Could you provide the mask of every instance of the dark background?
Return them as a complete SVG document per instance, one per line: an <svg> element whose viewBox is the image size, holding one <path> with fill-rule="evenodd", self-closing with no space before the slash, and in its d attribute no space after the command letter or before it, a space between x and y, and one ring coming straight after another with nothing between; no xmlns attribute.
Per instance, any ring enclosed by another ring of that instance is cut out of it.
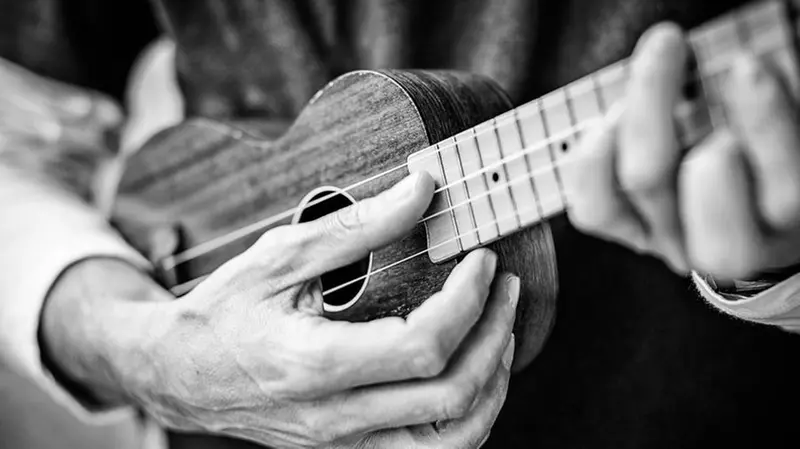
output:
<svg viewBox="0 0 800 449"><path fill-rule="evenodd" d="M578 234L562 218L553 222L558 252L561 290L556 327L543 353L526 371L513 378L508 400L487 446L502 448L602 448L763 447L789 442L797 425L796 407L800 402L800 368L795 361L800 355L800 337L725 316L702 301L688 280L671 274L660 262L633 254L617 246ZM156 36L158 29L148 2L105 2L101 0L41 0L24 2L0 0L0 56L25 64L43 74L120 96L133 59L143 45ZM541 31L552 39L537 47L535 80L518 100L529 100L629 53L638 35L649 25L660 19L674 19L689 28L741 2L573 0L543 2L539 12ZM23 436L33 447L72 447L84 438L81 427L66 416L62 427L44 428L36 425L42 417L55 413L46 398L0 368L0 447L19 447L12 443ZM605 50L591 45L593 37L611 31L619 34ZM618 21L599 30L595 19L610 7ZM42 405L37 409L19 408L20 403L33 401Z"/></svg>

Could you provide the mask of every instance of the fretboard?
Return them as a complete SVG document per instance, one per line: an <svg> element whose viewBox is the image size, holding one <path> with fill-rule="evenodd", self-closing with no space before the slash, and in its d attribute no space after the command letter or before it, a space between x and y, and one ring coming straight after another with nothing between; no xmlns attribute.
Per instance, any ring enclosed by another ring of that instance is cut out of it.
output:
<svg viewBox="0 0 800 449"><path fill-rule="evenodd" d="M540 222L564 211L569 203L569 196L562 181L562 173L570 162L569 153L591 122L602 117L611 105L622 98L627 83L629 60L622 60L544 96L411 155L408 160L409 171L428 171L437 182L437 193L425 220L428 236L428 255L433 262L441 262ZM688 37L694 56L684 97L675 112L681 141L688 146L704 137L716 127L725 126L727 121L722 95L722 88L734 57L743 51L755 53L782 72L793 93L797 93L798 72L794 46L794 32L786 1L761 1L730 13L689 32Z"/></svg>

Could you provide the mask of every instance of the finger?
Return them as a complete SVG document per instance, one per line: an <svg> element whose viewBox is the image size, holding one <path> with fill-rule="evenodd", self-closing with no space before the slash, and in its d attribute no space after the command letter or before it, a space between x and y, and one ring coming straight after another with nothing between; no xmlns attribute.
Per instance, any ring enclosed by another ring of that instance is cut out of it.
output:
<svg viewBox="0 0 800 449"><path fill-rule="evenodd" d="M76 147L82 149L88 149L105 152L110 150L114 152L118 151L123 115L119 106L107 97L93 93L87 93L65 98L60 106L63 110L68 107L80 110L87 108L91 111L83 118L76 118L70 115L62 119L59 124L61 130L57 144L62 147Z"/></svg>
<svg viewBox="0 0 800 449"><path fill-rule="evenodd" d="M676 193L677 168L680 158L680 147L677 138L673 116L684 83L687 57L687 46L681 31L676 25L667 23L652 28L640 42L633 57L627 99L627 106L621 123L618 152L618 169L620 186L644 222L651 243L677 269L685 270L685 265Z"/></svg>
<svg viewBox="0 0 800 449"><path fill-rule="evenodd" d="M279 251L283 255L280 259L291 268L283 270L289 274L284 282L291 285L316 278L322 274L347 265L365 257L372 251L380 248L404 236L415 226L430 203L434 189L434 181L427 173L419 172L410 175L394 186L376 196L364 200L314 221L275 229L267 232L249 252L258 261L264 261L264 252L270 253L270 258L274 260L274 252Z"/></svg>
<svg viewBox="0 0 800 449"><path fill-rule="evenodd" d="M0 85L5 86L7 94L13 97L15 101L33 108L37 108L42 113L54 114L61 120L68 122L83 122L88 121L97 122L104 126L115 126L121 124L124 117L121 110L112 99L98 92L82 88L41 76L7 60L0 59Z"/></svg>
<svg viewBox="0 0 800 449"><path fill-rule="evenodd" d="M481 320L463 344L454 360L440 376L430 379L375 386L355 390L318 409L321 414L327 413L325 409L330 407L338 412L337 422L343 434L361 433L379 429L413 425L441 420L459 419L465 416L473 409L479 395L501 361L506 364L506 371L510 365L513 346L511 332L514 320L517 294L519 290L519 279L505 274L496 284L491 299Z"/></svg>
<svg viewBox="0 0 800 449"><path fill-rule="evenodd" d="M579 147L573 154L569 169L564 171L565 186L570 200L568 215L571 222L578 229L584 232L629 245L640 250L645 249L645 235L642 223L620 191L615 172L615 151L617 127L624 110L623 105L614 105L604 119L583 138Z"/></svg>
<svg viewBox="0 0 800 449"><path fill-rule="evenodd" d="M327 320L319 317L316 328L310 331L318 341L316 345L325 358L324 367L327 376L320 379L320 388L330 391L340 391L351 387L402 380L436 376L442 372L453 354L478 320L482 316L495 272L496 255L489 250L482 249L470 252L451 274L440 291L432 296L404 319L395 317L360 323ZM504 326L498 325L496 332L503 332ZM499 319L494 312L491 319Z"/></svg>
<svg viewBox="0 0 800 449"><path fill-rule="evenodd" d="M743 149L748 160L752 164L756 187L755 191L758 209L767 226L777 231L796 228L800 222L800 144L799 117L791 96L778 78L754 55L745 55L737 60L730 81L730 110L732 119L744 142Z"/></svg>
<svg viewBox="0 0 800 449"><path fill-rule="evenodd" d="M85 150L105 149L114 146L114 132L122 123L123 115L118 105L108 97L97 92L63 83L40 76L10 62L0 59L0 84L2 91L0 98L0 115L4 132L30 141L38 145L55 145L61 147L75 147Z"/></svg>
<svg viewBox="0 0 800 449"><path fill-rule="evenodd" d="M510 378L510 364L513 359L514 343L512 339L507 348L504 360L484 388L474 407L466 417L458 420L453 420L438 424L439 439L447 444L443 447L480 448L486 441L506 400ZM429 439L422 447L438 447L434 440Z"/></svg>
<svg viewBox="0 0 800 449"><path fill-rule="evenodd" d="M109 97L98 92L82 88L41 76L9 61L0 59L0 85L4 86L5 93L4 100L42 113L53 114L61 121L70 122L96 122L103 126L116 126L122 123L124 117L120 108Z"/></svg>
<svg viewBox="0 0 800 449"><path fill-rule="evenodd" d="M761 264L762 253L765 243L755 217L750 184L745 161L731 133L727 131L721 131L714 134L690 153L680 172L681 216L684 223L688 256L693 267L720 279L743 279L752 273L753 269Z"/></svg>
<svg viewBox="0 0 800 449"><path fill-rule="evenodd" d="M461 448L468 449L479 448L485 443L506 399L510 377L510 364L513 357L513 340L507 347L503 363L499 364L490 379L482 390L473 409L463 418L447 421L442 421L432 425L427 423L403 429L374 432L363 443L363 448L406 448L410 447L423 448Z"/></svg>

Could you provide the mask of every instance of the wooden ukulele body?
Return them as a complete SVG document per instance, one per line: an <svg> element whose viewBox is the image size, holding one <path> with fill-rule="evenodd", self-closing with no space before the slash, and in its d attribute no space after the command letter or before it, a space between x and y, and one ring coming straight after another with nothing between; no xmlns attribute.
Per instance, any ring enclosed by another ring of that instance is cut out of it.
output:
<svg viewBox="0 0 800 449"><path fill-rule="evenodd" d="M339 77L319 92L291 126L266 122L222 123L198 118L156 135L130 159L121 183L118 219L126 230L126 217L136 214L125 208L133 201L157 210L161 221L180 230L180 244L170 248L153 248L151 243L137 244L147 254L174 253L299 206L316 189L323 186L346 187L405 163L410 154L508 110L511 106L505 94L489 80L469 74L453 72L358 71ZM499 253L500 268L518 274L522 279L521 299L515 330L517 345L516 370L528 364L541 349L554 322L557 287L557 271L552 237L547 224L527 229L489 245ZM392 315L405 315L440 288L456 261L434 265L425 254L369 277L359 299L345 310L326 312L330 318L357 321ZM262 230L196 259L177 266L169 276L181 283L209 272L250 245L262 234ZM371 271L426 249L425 227L420 225L408 237L372 254ZM348 191L356 200L377 194L409 173L405 167ZM291 224L291 217L274 225Z"/></svg>

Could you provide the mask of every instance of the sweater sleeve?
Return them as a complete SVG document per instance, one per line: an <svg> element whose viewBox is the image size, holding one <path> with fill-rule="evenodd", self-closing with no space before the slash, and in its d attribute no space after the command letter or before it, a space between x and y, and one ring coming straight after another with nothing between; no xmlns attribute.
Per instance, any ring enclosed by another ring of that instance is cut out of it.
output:
<svg viewBox="0 0 800 449"><path fill-rule="evenodd" d="M43 304L53 283L66 268L83 259L99 256L123 259L143 269L149 269L149 263L123 240L107 223L99 212L68 191L31 173L0 165L0 252L0 364L20 375L27 378L77 415L91 423L107 423L109 419L118 420L123 415L129 418L133 411L126 409L103 412L89 410L65 388L56 381L43 365L37 336Z"/></svg>
<svg viewBox="0 0 800 449"><path fill-rule="evenodd" d="M729 295L715 291L710 282L697 272L693 272L692 277L695 285L704 298L712 305L723 312L744 320L770 325L778 326L790 332L800 333L800 274L796 274L754 295L747 295L742 297Z"/></svg>

